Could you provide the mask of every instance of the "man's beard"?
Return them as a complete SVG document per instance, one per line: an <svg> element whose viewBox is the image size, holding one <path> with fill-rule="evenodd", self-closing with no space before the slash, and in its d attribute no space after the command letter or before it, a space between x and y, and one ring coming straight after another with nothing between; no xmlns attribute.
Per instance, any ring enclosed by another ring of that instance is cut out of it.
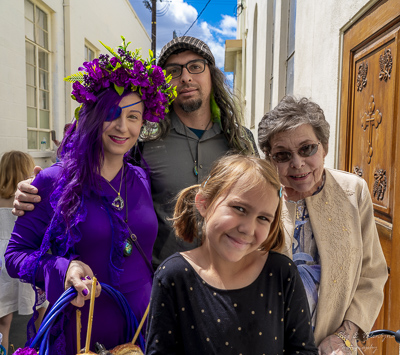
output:
<svg viewBox="0 0 400 355"><path fill-rule="evenodd" d="M201 98L197 99L190 100L187 102L179 103L179 105L184 112L188 113L193 112L197 110L201 107L203 102Z"/></svg>

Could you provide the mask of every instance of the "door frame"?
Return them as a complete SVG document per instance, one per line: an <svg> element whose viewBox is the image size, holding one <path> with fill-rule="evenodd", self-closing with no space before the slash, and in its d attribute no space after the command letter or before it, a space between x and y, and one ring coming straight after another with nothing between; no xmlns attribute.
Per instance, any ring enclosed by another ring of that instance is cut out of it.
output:
<svg viewBox="0 0 400 355"><path fill-rule="evenodd" d="M383 0L375 3L356 20L351 22L341 34L342 46L339 78L338 111L337 150L337 165L340 170L350 171L349 159L352 135L350 120L353 100L352 79L354 75L353 61L355 52L400 22L400 0ZM394 216L400 217L400 138L394 142L394 158L392 164L393 198L398 195L393 204L393 216L392 231L390 236L392 247L389 263L391 267L388 282L385 288L389 291L389 297L385 297L384 304L385 311L384 320L384 327L395 331L400 329L400 302L395 300L400 300L400 261L396 261L396 256L400 256L400 219ZM396 105L394 113L395 131L399 136L400 132L400 103ZM397 77L400 72L400 48L394 57L397 67ZM400 78L396 78L398 83L395 87L395 98L400 99L399 90ZM368 30L362 31L356 31L359 24ZM382 228L377 223L378 231ZM385 344L391 348L395 345ZM397 13L393 10L397 8Z"/></svg>

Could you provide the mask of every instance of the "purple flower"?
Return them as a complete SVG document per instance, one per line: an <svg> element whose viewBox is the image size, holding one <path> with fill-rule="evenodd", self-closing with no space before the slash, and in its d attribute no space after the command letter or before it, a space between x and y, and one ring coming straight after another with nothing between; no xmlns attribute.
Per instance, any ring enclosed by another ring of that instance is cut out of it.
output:
<svg viewBox="0 0 400 355"><path fill-rule="evenodd" d="M94 94L88 91L86 87L81 84L81 83L77 81L73 83L73 90L71 94L74 96L77 102L81 103L96 102L97 98Z"/></svg>
<svg viewBox="0 0 400 355"><path fill-rule="evenodd" d="M159 105L163 106L167 106L168 102L168 97L163 93L159 91L157 91L154 96L154 101L156 101Z"/></svg>
<svg viewBox="0 0 400 355"><path fill-rule="evenodd" d="M105 88L116 86L125 90L131 89L138 92L144 104L144 109L143 118L148 121L157 122L165 117L169 105L174 99L173 89L166 82L164 74L161 68L155 65L150 65L151 62L147 62L141 59L138 51L130 52L126 48L124 39L124 45L117 50L118 54L112 57L102 54L97 58L90 62L84 62L82 67L78 69L84 73L82 82L70 80L73 84L72 96L78 103L92 103L97 101L96 95Z"/></svg>
<svg viewBox="0 0 400 355"><path fill-rule="evenodd" d="M29 348L20 348L13 354L22 355L37 355L37 353L35 349Z"/></svg>
<svg viewBox="0 0 400 355"><path fill-rule="evenodd" d="M165 81L165 77L162 68L158 66L152 66L153 70L151 77L154 85L158 87L158 86L162 85Z"/></svg>
<svg viewBox="0 0 400 355"><path fill-rule="evenodd" d="M99 57L99 62L102 64L106 65L108 62L109 55L107 54L100 54Z"/></svg>
<svg viewBox="0 0 400 355"><path fill-rule="evenodd" d="M143 120L145 120L151 122L159 122L160 118L161 117L154 116L150 111L146 110L145 111L143 115Z"/></svg>
<svg viewBox="0 0 400 355"><path fill-rule="evenodd" d="M126 70L122 67L119 68L111 72L110 77L109 76L110 81L114 83L118 86L127 88L128 86L129 88L129 76Z"/></svg>
<svg viewBox="0 0 400 355"><path fill-rule="evenodd" d="M114 67L118 64L116 63L121 63L119 59L115 57L112 57L110 61L110 64Z"/></svg>
<svg viewBox="0 0 400 355"><path fill-rule="evenodd" d="M92 61L93 62L87 63L89 64L86 68L86 72L93 78L98 80L104 77L103 70L100 66L99 64L99 60L97 58Z"/></svg>
<svg viewBox="0 0 400 355"><path fill-rule="evenodd" d="M146 73L145 68L142 62L138 60L136 60L133 67L133 72L134 70L135 74L143 73L143 74L145 73L147 77L147 71Z"/></svg>
<svg viewBox="0 0 400 355"><path fill-rule="evenodd" d="M129 80L129 81L132 85L137 86L144 87L148 87L150 84L148 79L146 75L145 77L138 76L130 79Z"/></svg>

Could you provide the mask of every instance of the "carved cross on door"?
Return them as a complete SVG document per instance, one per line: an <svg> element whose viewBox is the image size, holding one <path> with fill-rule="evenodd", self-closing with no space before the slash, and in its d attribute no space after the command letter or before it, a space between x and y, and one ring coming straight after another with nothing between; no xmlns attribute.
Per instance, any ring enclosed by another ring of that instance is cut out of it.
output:
<svg viewBox="0 0 400 355"><path fill-rule="evenodd" d="M368 164L370 164L373 153L372 141L373 131L374 126L376 130L382 121L382 115L380 111L375 109L375 104L373 95L372 94L368 104L368 111L364 112L363 116L361 118L361 126L364 131L369 127L368 136L368 145L367 154Z"/></svg>

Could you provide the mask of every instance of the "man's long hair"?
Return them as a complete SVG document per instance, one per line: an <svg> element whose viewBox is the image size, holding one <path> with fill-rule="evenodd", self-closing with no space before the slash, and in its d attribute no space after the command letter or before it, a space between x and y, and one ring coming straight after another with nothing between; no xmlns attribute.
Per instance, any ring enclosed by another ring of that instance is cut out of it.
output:
<svg viewBox="0 0 400 355"><path fill-rule="evenodd" d="M226 81L226 78L223 72L213 64L209 63L210 74L212 82L212 94L221 112L221 126L223 133L227 140L229 147L237 153L244 154L254 154L255 150L249 137L242 124L243 119L239 99L233 93ZM166 119L158 123L146 122L141 134L141 138L145 141L155 140L165 138L169 132L171 124L170 120L167 115Z"/></svg>

